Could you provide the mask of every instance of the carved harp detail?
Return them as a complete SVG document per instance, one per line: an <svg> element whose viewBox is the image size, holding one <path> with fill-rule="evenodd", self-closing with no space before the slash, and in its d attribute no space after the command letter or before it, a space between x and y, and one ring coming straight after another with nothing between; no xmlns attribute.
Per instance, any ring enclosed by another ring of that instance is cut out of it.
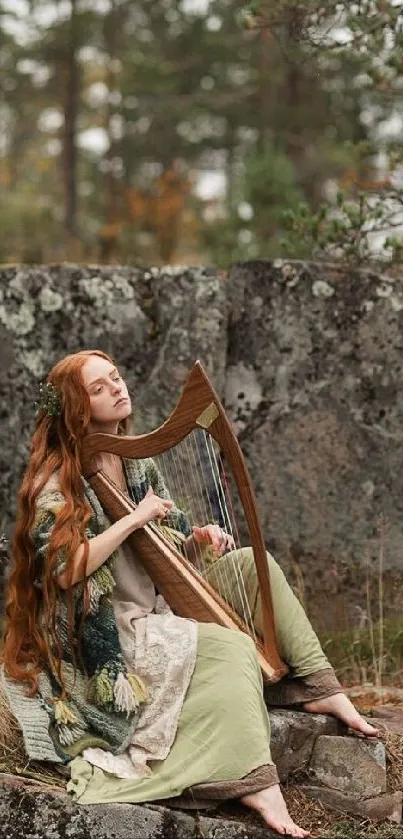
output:
<svg viewBox="0 0 403 839"><path fill-rule="evenodd" d="M132 459L153 458L174 448L196 429L201 429L213 438L231 471L243 509L257 572L262 609L262 634L255 641L263 677L266 682L276 682L288 669L280 659L276 644L270 584L265 546L257 515L254 493L243 455L230 422L201 364L197 361L190 371L177 405L167 420L157 429L150 433L136 436L125 436L95 433L88 436L81 454L83 473L97 495L110 519L117 520L132 510L136 505L100 470L94 472L93 461L95 454L106 452ZM214 622L232 629L240 629L251 635L250 629L185 556L164 535L162 531L152 525L148 525L133 532L127 541L146 569L156 586L175 613L183 617L192 618L202 622Z"/></svg>

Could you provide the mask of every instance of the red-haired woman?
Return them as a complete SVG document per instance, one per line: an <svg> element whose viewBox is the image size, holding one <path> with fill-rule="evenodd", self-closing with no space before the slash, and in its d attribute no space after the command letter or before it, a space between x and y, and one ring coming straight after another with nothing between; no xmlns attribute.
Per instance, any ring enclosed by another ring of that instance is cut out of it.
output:
<svg viewBox="0 0 403 839"><path fill-rule="evenodd" d="M97 498L81 474L79 454L85 435L93 431L124 433L132 408L127 388L111 358L99 351L83 351L66 357L53 368L42 392L28 466L20 490L13 554L14 565L8 586L2 686L23 732L29 757L71 762L70 788L81 803L154 801L191 794L195 799L236 798L260 812L267 824L279 832L302 838L308 834L289 817L269 748L270 729L254 645L245 635L211 624L200 624L174 616L125 542L131 532L153 520L163 519L183 536L184 549L190 556L195 540L212 546L220 555L233 546L227 534L213 524L192 530L184 514L174 505L152 460L123 460L113 455L102 455L102 469L138 503L135 510L111 525ZM280 652L294 676L278 686L281 704L297 702L312 712L332 713L363 734L373 736L378 732L362 719L345 696L302 609L274 560L268 556L274 605L274 616ZM244 570L252 590L251 563L246 562ZM230 566L233 552L216 561ZM276 704L276 686L271 701Z"/></svg>

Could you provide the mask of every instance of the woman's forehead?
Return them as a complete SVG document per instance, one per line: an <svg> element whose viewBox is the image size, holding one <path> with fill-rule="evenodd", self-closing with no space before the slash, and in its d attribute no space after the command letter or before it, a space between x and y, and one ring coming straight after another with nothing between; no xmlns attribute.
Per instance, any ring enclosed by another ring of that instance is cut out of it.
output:
<svg viewBox="0 0 403 839"><path fill-rule="evenodd" d="M107 375L114 369L114 365L108 360L95 355L88 358L82 368L82 376L84 385L90 384L93 380Z"/></svg>

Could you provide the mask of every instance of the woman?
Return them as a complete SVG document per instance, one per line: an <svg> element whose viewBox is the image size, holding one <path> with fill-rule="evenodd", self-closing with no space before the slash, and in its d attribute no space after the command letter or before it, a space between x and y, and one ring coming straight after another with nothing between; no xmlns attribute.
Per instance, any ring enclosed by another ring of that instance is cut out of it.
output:
<svg viewBox="0 0 403 839"><path fill-rule="evenodd" d="M9 582L4 650L5 685L14 711L23 728L26 745L39 738L56 760L71 761L71 787L80 802L167 800L185 793L196 799L237 798L260 813L267 824L280 833L304 838L309 833L294 823L287 810L269 748L269 723L254 646L248 637L212 624L200 624L175 616L156 592L150 579L124 543L131 531L157 519L182 533L184 550L190 557L200 545L210 546L219 556L233 546L229 536L214 524L192 529L183 513L174 505L152 460L124 461L113 455L100 455L103 470L138 503L135 510L111 525L93 491L81 475L79 453L86 434L94 432L124 433L132 408L127 388L112 360L100 351L83 351L66 357L52 369L41 397L28 467L21 486L14 544L14 568ZM268 555L277 638L281 656L289 665L293 676L270 689L272 704L300 703L308 711L333 714L364 735L377 735L346 698L302 609L273 559ZM256 582L249 554L241 560L233 551L212 563L212 577L223 564L228 572L239 561L252 601L256 601ZM14 688L18 683L30 686L30 699ZM259 603L254 618L259 624Z"/></svg>

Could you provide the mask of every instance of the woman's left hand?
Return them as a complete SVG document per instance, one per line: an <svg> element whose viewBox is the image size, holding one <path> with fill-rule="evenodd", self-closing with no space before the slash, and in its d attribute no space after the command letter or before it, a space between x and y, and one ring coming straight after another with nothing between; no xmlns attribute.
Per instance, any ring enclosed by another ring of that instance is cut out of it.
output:
<svg viewBox="0 0 403 839"><path fill-rule="evenodd" d="M235 546L234 538L217 525L208 524L202 527L193 526L193 537L195 542L202 545L210 546L217 555L221 556L227 551L233 550Z"/></svg>

